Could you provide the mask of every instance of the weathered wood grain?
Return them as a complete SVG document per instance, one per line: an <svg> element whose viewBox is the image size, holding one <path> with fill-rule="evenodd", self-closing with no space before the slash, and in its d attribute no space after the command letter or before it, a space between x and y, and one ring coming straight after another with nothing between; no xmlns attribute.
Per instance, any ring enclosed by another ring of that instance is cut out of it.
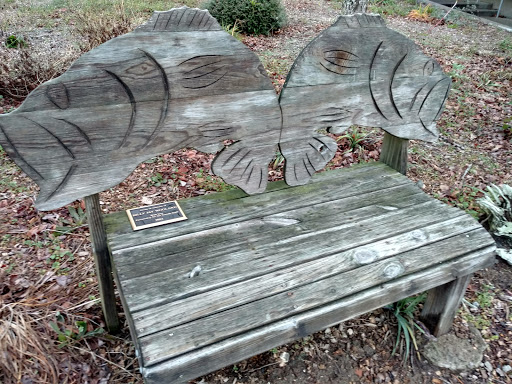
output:
<svg viewBox="0 0 512 384"><path fill-rule="evenodd" d="M380 161L386 164L406 176L407 168L407 160L408 140L399 138L390 134L386 132L384 136L380 157Z"/></svg>
<svg viewBox="0 0 512 384"><path fill-rule="evenodd" d="M186 267L201 260L227 256L231 265L234 263L233 252L244 248L242 242L255 251L259 250L260 246L269 247L278 239L284 239L287 231L295 235L312 233L321 229L352 223L360 219L381 215L390 210L395 210L426 201L425 195L419 190L400 185L365 194L364 200L357 196L353 196L315 205L249 219L211 229L198 228L196 232L170 238L165 238L152 243L115 251L118 272L122 274L125 281L135 277L163 271L169 267L168 259L172 258L172 269ZM144 253L145 257L141 260L138 253ZM333 216L332 221L325 219ZM294 226L292 230L286 228Z"/></svg>
<svg viewBox="0 0 512 384"><path fill-rule="evenodd" d="M434 336L440 336L448 332L451 327L459 305L463 298L472 275L470 274L463 276L459 276L454 280L443 285L433 288L429 292L421 314L422 321L433 330Z"/></svg>
<svg viewBox="0 0 512 384"><path fill-rule="evenodd" d="M255 330L237 335L207 347L201 348L173 359L146 368L142 371L148 384L166 382L184 383L191 379L268 350L274 347L297 339L356 316L398 300L448 282L460 275L466 275L472 271L490 266L494 261L494 246L473 253L469 255L383 284L367 290L358 292L350 296L327 305L304 312ZM211 356L217 357L212 360Z"/></svg>
<svg viewBox="0 0 512 384"><path fill-rule="evenodd" d="M286 159L285 178L290 185L299 185L307 182L312 173L322 168L334 155L336 144L332 139L318 134L318 130L327 129L334 133L340 133L353 124L380 127L395 136L406 139L436 140L438 133L435 123L441 112L449 90L451 82L435 61L425 56L413 42L401 34L387 28L379 15L357 15L341 16L336 23L324 31L303 50L292 67L279 99L283 117L280 149Z"/></svg>
<svg viewBox="0 0 512 384"><path fill-rule="evenodd" d="M203 312L203 317L183 325L169 328L140 338L143 358L147 366L191 350L223 339L237 333L259 327L263 325L327 303L371 287L432 266L446 260L443 251L453 258L459 257L473 250L490 246L488 234L482 229L466 233L419 248L389 259L377 260L342 273L336 267L347 263L346 258L339 254L338 264L326 264L322 261L307 263L299 268L293 268L287 273L283 271L275 276L268 274L268 282L262 285L263 278L245 282L227 291L235 301L237 297L251 296L254 301L228 309L214 302L210 307ZM274 295L261 298L262 289L266 289ZM194 298L189 301L195 307L198 298ZM214 313L217 308L218 313L206 317L207 312ZM223 296L220 291L215 298ZM182 314L187 315L186 309Z"/></svg>
<svg viewBox="0 0 512 384"><path fill-rule="evenodd" d="M95 263L96 271L101 299L102 310L105 317L105 322L109 331L114 333L118 331L120 326L116 306L116 300L114 290L112 274L112 266L107 243L107 239L102 217L98 193L90 196L85 196L86 211Z"/></svg>
<svg viewBox="0 0 512 384"><path fill-rule="evenodd" d="M285 211L303 206L305 202L311 205L344 197L356 196L411 181L380 162L370 164L345 170L326 172L316 175L317 180L331 180L328 188L317 183L312 183L304 186L286 189L283 183L278 183L276 188L264 194L235 199L230 198L238 194L217 194L211 197L204 197L181 200L180 205L190 220L172 224L172 226L164 226L152 228L139 233L132 231L129 222L125 213L110 215L105 218L106 229L112 235L108 245L113 251L159 240L165 237L174 237L204 229L212 228L266 215ZM222 215L213 215L212 210L217 213L219 209L223 211ZM269 204L278 200L280 204ZM340 172L345 176L340 178Z"/></svg>
<svg viewBox="0 0 512 384"><path fill-rule="evenodd" d="M174 292L183 298L155 308L149 308L139 311L134 309L135 323L139 337L196 319L206 314L210 314L283 292L292 290L297 283L297 277L293 278L298 272L308 270L308 274L301 275L299 279L312 282L327 276L358 268L363 265L380 261L406 250L415 249L454 236L467 233L471 228L478 229L477 225L469 226L467 218L459 217L455 219L424 227L420 225L407 229L405 224L391 233L383 233L381 237L371 233L367 235L371 242L365 243L364 239L358 238L353 247L348 246L348 241L343 242L338 246L326 246L327 241L318 244L318 251L307 258L308 252L314 252L314 244L321 236L314 237L300 250L287 251L277 247L273 250L280 256L271 258L267 262L253 263L248 256L247 269L253 268L253 274L243 270L239 279L232 279L233 274L238 272L217 264L218 260L214 260L209 264L215 263L215 272L227 268L222 275L228 280L221 289L209 283L209 270L197 279L198 283L204 282L204 288L184 287L174 284ZM149 276L137 286L139 290L144 286L151 290L153 284L161 287L166 285L162 278L157 281ZM443 230L443 224L453 226L451 231ZM347 235L357 237L355 233L348 231ZM336 241L331 237L325 236L332 243ZM132 304L138 301L132 297ZM376 230L383 229L379 224ZM219 276L218 285L223 277ZM154 300L149 298L148 305ZM180 275L179 280L185 280Z"/></svg>
<svg viewBox="0 0 512 384"><path fill-rule="evenodd" d="M20 108L12 113L0 116L0 142L11 158L42 188L35 206L44 210L56 208L79 198L114 186L125 178L141 161L159 154L172 152L182 147L190 147L209 152L217 152L223 148L223 141L230 139L237 142L220 152L212 169L227 182L239 186L249 193L264 192L267 182L267 165L275 154L281 129L281 114L273 87L257 56L241 43L223 31L208 12L185 8L156 13L150 21L136 31L111 40L79 58L65 74L42 85L32 92Z"/></svg>
<svg viewBox="0 0 512 384"><path fill-rule="evenodd" d="M232 250L228 257L232 264L223 268L222 259L208 259L202 264L203 272L195 285L200 287L201 291L209 292L217 285L224 285L253 276L264 275L288 266L294 266L304 262L362 245L368 242L377 241L412 228L419 228L428 223L442 221L447 214L430 202L421 203L411 198L410 207L389 212L382 208L373 214L358 216L357 211L347 213L351 216L349 220L336 220L337 215L325 216L326 225L322 225L318 222L312 222L310 231L301 230L302 223L310 223L299 217L297 225L291 225L275 232L275 236L280 240L267 243L242 243L237 250ZM194 284L184 275L175 275L176 268L172 267L134 280L123 280L123 288L130 293L129 301L133 311L175 300L177 294L183 297L191 296L195 292L184 289L190 284ZM239 268L243 269L243 262L255 268L234 274ZM185 260L198 250L193 249L181 255ZM192 263L188 263L189 271L196 266ZM366 236L361 236L362 231ZM339 234L343 234L341 240ZM169 308L174 306L170 303ZM391 221L394 225L390 226Z"/></svg>
<svg viewBox="0 0 512 384"><path fill-rule="evenodd" d="M317 132L322 129L341 131L352 124L380 126L396 137L432 140L437 136L435 121L442 110L450 82L435 62L425 57L409 39L386 28L381 18L374 15L344 16L306 47L296 60L278 101L264 68L254 53L223 30L207 11L183 7L165 12L156 12L148 22L133 32L108 41L77 60L65 74L38 87L18 110L0 117L0 143L17 164L40 186L41 191L36 204L39 209L53 209L79 198L115 186L145 159L185 147L213 153L221 150L212 165L212 170L227 182L238 186L248 193L262 193L267 185L267 166L278 146L286 159L285 178L289 185L303 185L334 156L337 146L334 140ZM223 149L224 140L236 141Z"/></svg>

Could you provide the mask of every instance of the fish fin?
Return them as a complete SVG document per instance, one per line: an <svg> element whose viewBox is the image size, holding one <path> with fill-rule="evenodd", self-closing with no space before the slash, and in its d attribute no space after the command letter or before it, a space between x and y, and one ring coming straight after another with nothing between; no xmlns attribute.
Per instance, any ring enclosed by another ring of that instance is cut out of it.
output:
<svg viewBox="0 0 512 384"><path fill-rule="evenodd" d="M274 155L277 148L275 145L256 147L248 147L242 142L236 142L225 149L217 155L212 164L212 170L216 175L221 177L226 183L236 185L249 194L261 193L265 191L268 179L268 165Z"/></svg>
<svg viewBox="0 0 512 384"><path fill-rule="evenodd" d="M148 32L157 31L176 32L199 31L221 31L222 28L215 18L206 10L201 10L197 8L190 8L185 6L178 8L174 8L168 11L155 11L149 21L137 28L134 32Z"/></svg>
<svg viewBox="0 0 512 384"><path fill-rule="evenodd" d="M314 173L322 169L335 155L337 148L337 143L330 137L322 135L318 135L307 139L280 143L280 149L286 161L285 166L285 180L288 185L293 186L306 184Z"/></svg>
<svg viewBox="0 0 512 384"><path fill-rule="evenodd" d="M45 211L56 209L84 197L84 190L86 190L88 195L101 192L108 188L114 187L125 179L137 166L142 161L148 156L134 156L130 163L126 163L123 159L115 160L109 156L105 156L101 162L95 163L92 169L90 161L72 161L68 167L62 169L58 177L52 178L48 178L43 181L37 183L40 187L40 192L36 200L35 205L38 210ZM90 175L84 178L85 173Z"/></svg>
<svg viewBox="0 0 512 384"><path fill-rule="evenodd" d="M351 15L343 15L338 18L334 25L339 28L346 29L368 28L385 27L385 23L381 16L377 14L353 14Z"/></svg>

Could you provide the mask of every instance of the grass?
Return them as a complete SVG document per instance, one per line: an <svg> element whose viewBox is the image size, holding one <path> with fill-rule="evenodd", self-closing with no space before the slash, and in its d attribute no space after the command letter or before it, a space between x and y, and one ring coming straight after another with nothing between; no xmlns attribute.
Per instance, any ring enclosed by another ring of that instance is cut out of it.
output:
<svg viewBox="0 0 512 384"><path fill-rule="evenodd" d="M510 57L512 57L512 38L507 37L499 42L498 47L498 48Z"/></svg>
<svg viewBox="0 0 512 384"><path fill-rule="evenodd" d="M389 16L400 16L405 17L413 10L416 3L414 0L378 0L368 4L368 12L373 13L378 13L382 15Z"/></svg>

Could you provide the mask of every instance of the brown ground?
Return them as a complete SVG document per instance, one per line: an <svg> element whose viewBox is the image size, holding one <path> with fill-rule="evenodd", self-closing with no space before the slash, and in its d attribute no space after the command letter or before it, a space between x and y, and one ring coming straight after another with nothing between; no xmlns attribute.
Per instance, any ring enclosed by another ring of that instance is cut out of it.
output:
<svg viewBox="0 0 512 384"><path fill-rule="evenodd" d="M0 156L0 340L0 383L140 383L141 379L126 325L117 337L102 333L103 326L86 225L81 210L83 203L77 201L70 210L64 208L50 212L37 212L32 205L37 187L1 151ZM477 273L468 288L465 300L455 320L454 333L461 337L467 336L470 323L478 328L489 345L481 369L455 374L428 364L421 354L413 353L409 361L403 361L403 346L392 356L396 335L396 321L388 309L380 309L288 345L282 346L199 379L196 383L435 383L512 383L512 375L504 373L503 366L512 365L512 267L500 262L491 269ZM512 134L503 129L511 117L512 39L505 32L458 17L438 26L401 17L388 17L388 25L414 39L451 74L455 83L440 123L442 139L436 144L412 143L409 176L423 183L425 191L450 204L479 213L474 200L489 183L512 183ZM208 173L211 156L186 149L145 162L118 187L103 193L101 198L105 212L222 190L229 187ZM244 42L261 57L277 89L281 87L294 58L308 42L335 19L339 5L336 1L286 0L290 24L275 35L267 37L244 37ZM79 51L62 29L64 21L71 27L76 20L70 10L64 8L52 13L53 26L34 24L27 38L32 55L38 56L42 72L54 67L65 68ZM0 113L9 111L23 100L25 88L31 89L37 80L28 80L28 75L18 80L8 76L4 66L20 66L19 52L0 48L0 95ZM348 138L340 139L340 148L330 167L350 166L353 162L378 160L382 134L376 130L358 128L357 133L366 136L351 152ZM17 25L16 10L0 4L7 23L0 22L0 39L27 27ZM281 178L281 164L277 161L269 169L272 180ZM291 355L287 364L279 358L284 351ZM428 341L424 335L416 334L420 345Z"/></svg>

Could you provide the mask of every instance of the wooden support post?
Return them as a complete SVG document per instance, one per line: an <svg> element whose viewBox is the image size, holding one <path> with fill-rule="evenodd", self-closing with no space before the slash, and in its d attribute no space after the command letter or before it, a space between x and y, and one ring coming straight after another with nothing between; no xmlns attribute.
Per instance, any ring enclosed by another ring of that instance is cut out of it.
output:
<svg viewBox="0 0 512 384"><path fill-rule="evenodd" d="M422 320L428 328L432 331L435 336L440 336L448 332L450 329L457 310L464 296L468 284L472 274L460 277L450 282L432 289L429 292L421 314Z"/></svg>
<svg viewBox="0 0 512 384"><path fill-rule="evenodd" d="M408 139L402 139L392 135L386 132L384 136L380 157L380 161L386 164L401 173L405 175L407 170L407 155Z"/></svg>
<svg viewBox="0 0 512 384"><path fill-rule="evenodd" d="M102 308L108 330L113 333L119 330L119 321L116 306L116 298L115 298L110 255L107 245L106 235L100 207L98 193L85 197L86 211L91 238L94 257L100 292Z"/></svg>

